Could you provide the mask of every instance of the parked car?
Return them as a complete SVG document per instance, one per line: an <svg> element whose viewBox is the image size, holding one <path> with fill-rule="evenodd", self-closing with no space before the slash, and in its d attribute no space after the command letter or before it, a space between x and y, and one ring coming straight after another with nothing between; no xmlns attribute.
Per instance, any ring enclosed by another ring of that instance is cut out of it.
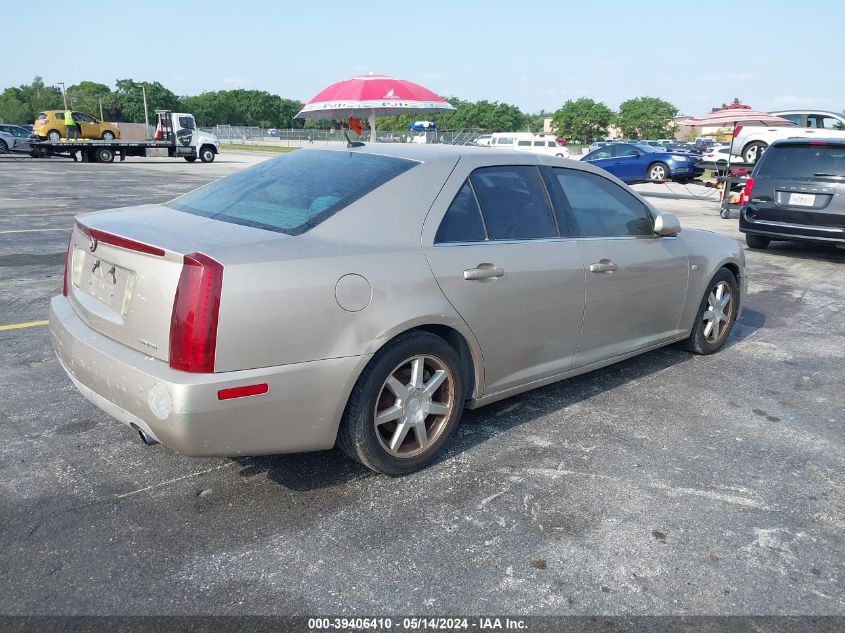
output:
<svg viewBox="0 0 845 633"><path fill-rule="evenodd" d="M746 236L746 243L753 248L766 248L772 240L801 240L828 243L845 248L845 139L789 139L774 142L758 161L742 193L739 228Z"/></svg>
<svg viewBox="0 0 845 633"><path fill-rule="evenodd" d="M492 135L482 135L475 139L474 144L480 146L489 147L491 143Z"/></svg>
<svg viewBox="0 0 845 633"><path fill-rule="evenodd" d="M79 127L79 138L108 140L119 139L120 135L119 129L114 125L100 121L93 116L79 112L73 111L74 120ZM40 112L33 127L33 131L39 138L54 141L58 141L66 136L66 127L64 121L64 110L52 110Z"/></svg>
<svg viewBox="0 0 845 633"><path fill-rule="evenodd" d="M830 138L845 139L845 114L825 111L795 110L789 110L770 113L793 121L795 126L778 126L774 127L756 126L737 126L734 133L733 154L740 157L747 163L754 164L763 152L776 140L790 138Z"/></svg>
<svg viewBox="0 0 845 633"><path fill-rule="evenodd" d="M527 151L539 154L564 158L570 158L571 152L567 147L560 145L554 137L539 135L532 138L521 138L514 141L513 148L518 151Z"/></svg>
<svg viewBox="0 0 845 633"><path fill-rule="evenodd" d="M84 396L151 442L161 442L190 455L247 455L327 449L335 445L371 469L397 476L430 464L450 441L466 406L477 407L678 341L700 355L722 348L740 311L746 286L743 253L734 239L679 226L676 216L658 211L619 180L588 164L538 155L463 146L394 144L346 149L306 149L248 168L169 202L79 215L69 241L63 293L51 301L50 332L60 362Z"/></svg>
<svg viewBox="0 0 845 633"><path fill-rule="evenodd" d="M39 141L39 139L22 126L0 123L0 153L5 153L10 150L18 152L28 152L33 150L33 143Z"/></svg>
<svg viewBox="0 0 845 633"><path fill-rule="evenodd" d="M687 182L702 174L704 170L698 166L697 158L689 154L672 153L646 145L621 143L614 143L588 153L579 160L589 162L611 173L628 184L652 181L661 182L668 180Z"/></svg>
<svg viewBox="0 0 845 633"><path fill-rule="evenodd" d="M698 151L703 152L712 147L719 145L719 144L716 140L708 138L697 138L693 144Z"/></svg>
<svg viewBox="0 0 845 633"><path fill-rule="evenodd" d="M706 163L713 163L718 167L723 167L735 163L741 162L741 159L730 155L730 144L724 144L726 145L713 146L706 150L704 152L701 156L701 160Z"/></svg>

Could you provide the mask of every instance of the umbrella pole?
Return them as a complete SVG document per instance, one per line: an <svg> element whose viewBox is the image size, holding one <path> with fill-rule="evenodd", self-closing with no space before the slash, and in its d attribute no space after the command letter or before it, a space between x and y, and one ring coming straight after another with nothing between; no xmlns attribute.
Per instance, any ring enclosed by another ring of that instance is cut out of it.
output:
<svg viewBox="0 0 845 633"><path fill-rule="evenodd" d="M730 179L729 179L731 168L732 152L736 130L737 122L734 122L730 143L728 159L726 167L725 178L722 193L722 201L720 207L720 211L727 211L729 202L730 188Z"/></svg>
<svg viewBox="0 0 845 633"><path fill-rule="evenodd" d="M375 143L376 141L376 118L375 109L372 109L368 119L370 130L370 142Z"/></svg>

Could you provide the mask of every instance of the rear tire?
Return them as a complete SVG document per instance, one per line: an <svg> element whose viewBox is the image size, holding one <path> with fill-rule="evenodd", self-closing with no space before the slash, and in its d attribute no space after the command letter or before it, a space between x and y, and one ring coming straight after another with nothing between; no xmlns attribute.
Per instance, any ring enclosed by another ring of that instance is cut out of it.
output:
<svg viewBox="0 0 845 633"><path fill-rule="evenodd" d="M375 471L394 476L414 472L432 463L451 439L460 421L465 401L464 381L457 352L447 341L429 332L415 331L397 337L376 353L358 379L352 391L338 433L337 444L345 454Z"/></svg>
<svg viewBox="0 0 845 633"><path fill-rule="evenodd" d="M750 248L757 249L765 249L770 245L771 239L767 237L759 235L750 234L746 234L746 243Z"/></svg>
<svg viewBox="0 0 845 633"><path fill-rule="evenodd" d="M60 141L62 137L58 130L50 130L47 135L47 139L53 142L60 142Z"/></svg>
<svg viewBox="0 0 845 633"><path fill-rule="evenodd" d="M761 142L752 142L744 148L742 155L743 160L747 163L751 164L755 164L768 147L768 144Z"/></svg>
<svg viewBox="0 0 845 633"><path fill-rule="evenodd" d="M649 166L647 172L646 171L647 180L651 182L662 182L669 179L669 170L666 164L660 162L656 162Z"/></svg>
<svg viewBox="0 0 845 633"><path fill-rule="evenodd" d="M96 161L103 163L108 163L113 162L115 155L113 150L109 148L98 148L95 153Z"/></svg>
<svg viewBox="0 0 845 633"><path fill-rule="evenodd" d="M702 355L708 355L719 351L728 339L735 321L740 298L737 280L729 270L722 268L716 273L708 286L700 305L693 328L687 340L682 343L683 347L691 352Z"/></svg>

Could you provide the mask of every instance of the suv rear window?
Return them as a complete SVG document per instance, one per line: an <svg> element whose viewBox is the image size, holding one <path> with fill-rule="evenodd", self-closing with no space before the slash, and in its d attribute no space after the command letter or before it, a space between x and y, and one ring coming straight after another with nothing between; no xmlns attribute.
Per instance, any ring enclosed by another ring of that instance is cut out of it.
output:
<svg viewBox="0 0 845 633"><path fill-rule="evenodd" d="M845 176L845 145L790 145L775 145L766 150L762 157L757 172L760 176L771 177L802 178L810 178L814 176L823 175Z"/></svg>
<svg viewBox="0 0 845 633"><path fill-rule="evenodd" d="M289 155L272 159L212 183L164 204L177 210L222 221L294 235L300 234L316 226L343 208L418 164L410 160L353 152L316 150L298 150Z"/></svg>

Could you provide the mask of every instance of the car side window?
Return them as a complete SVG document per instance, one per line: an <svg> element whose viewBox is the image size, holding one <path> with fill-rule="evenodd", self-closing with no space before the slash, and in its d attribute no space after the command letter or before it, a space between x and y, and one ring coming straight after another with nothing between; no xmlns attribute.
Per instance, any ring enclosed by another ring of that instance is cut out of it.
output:
<svg viewBox="0 0 845 633"><path fill-rule="evenodd" d="M475 195L468 181L466 180L447 210L439 226L434 240L435 244L442 243L477 242L486 240L486 234L481 215Z"/></svg>
<svg viewBox="0 0 845 633"><path fill-rule="evenodd" d="M489 240L519 240L558 237L558 232L546 192L536 166L495 166L477 169L470 176L470 181L477 197Z"/></svg>
<svg viewBox="0 0 845 633"><path fill-rule="evenodd" d="M572 222L573 235L579 237L609 237L648 236L653 235L653 226L651 218L644 204L620 186L599 175L575 169L555 168L554 171L568 206Z"/></svg>
<svg viewBox="0 0 845 633"><path fill-rule="evenodd" d="M603 148L594 151L587 159L588 160L608 159L611 158L611 152L608 148Z"/></svg>
<svg viewBox="0 0 845 633"><path fill-rule="evenodd" d="M637 156L639 153L635 147L628 145L617 145L616 148L615 155L618 157L622 157Z"/></svg>
<svg viewBox="0 0 845 633"><path fill-rule="evenodd" d="M57 120L64 120L64 113L57 113L54 115Z"/></svg>

